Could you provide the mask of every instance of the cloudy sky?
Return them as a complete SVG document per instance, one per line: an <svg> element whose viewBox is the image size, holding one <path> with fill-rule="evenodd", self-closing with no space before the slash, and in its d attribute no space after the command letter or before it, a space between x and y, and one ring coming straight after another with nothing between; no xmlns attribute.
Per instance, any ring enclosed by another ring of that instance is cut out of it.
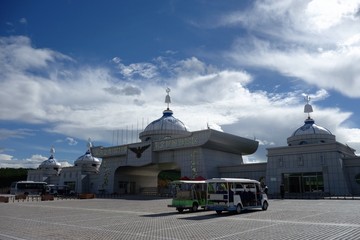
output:
<svg viewBox="0 0 360 240"><path fill-rule="evenodd" d="M266 161L266 148L286 145L287 139L303 122L307 116L303 111L305 103L304 96L309 94L314 111L311 116L317 124L330 130L339 142L350 146L360 153L360 0L324 0L302 1L292 0L272 1L268 0L184 1L148 1L144 0L102 1L49 1L41 0L35 1L3 0L0 4L0 167L36 167L49 156L51 146L56 149L55 158L65 166L71 164L86 151L87 138L91 138L94 145L111 146L139 141L137 137L149 122L161 117L166 106L164 102L167 86L171 89L172 102L170 107L174 112L174 116L184 122L191 131L201 130L207 127L259 141L260 145L256 153L245 158L247 162Z"/></svg>

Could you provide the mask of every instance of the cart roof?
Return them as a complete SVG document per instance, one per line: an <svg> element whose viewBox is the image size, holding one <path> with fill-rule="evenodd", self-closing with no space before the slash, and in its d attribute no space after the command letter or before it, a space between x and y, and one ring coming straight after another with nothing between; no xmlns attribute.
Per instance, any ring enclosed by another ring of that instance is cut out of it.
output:
<svg viewBox="0 0 360 240"><path fill-rule="evenodd" d="M204 184L207 182L204 180L175 180L170 183L177 184L183 184L181 183L188 184Z"/></svg>
<svg viewBox="0 0 360 240"><path fill-rule="evenodd" d="M261 183L256 180L243 178L213 178L211 179L207 179L206 181L207 183L222 182L230 182L247 183L255 183L259 184Z"/></svg>

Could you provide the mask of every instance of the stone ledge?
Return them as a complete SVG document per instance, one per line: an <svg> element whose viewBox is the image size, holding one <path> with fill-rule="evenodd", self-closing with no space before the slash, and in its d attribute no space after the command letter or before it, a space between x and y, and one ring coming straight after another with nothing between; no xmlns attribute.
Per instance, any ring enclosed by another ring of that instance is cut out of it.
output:
<svg viewBox="0 0 360 240"><path fill-rule="evenodd" d="M0 202L7 203L9 202L9 197L1 196L0 197Z"/></svg>
<svg viewBox="0 0 360 240"><path fill-rule="evenodd" d="M86 194L79 194L79 199L91 199L95 198L95 194L90 193L92 194L88 193Z"/></svg>

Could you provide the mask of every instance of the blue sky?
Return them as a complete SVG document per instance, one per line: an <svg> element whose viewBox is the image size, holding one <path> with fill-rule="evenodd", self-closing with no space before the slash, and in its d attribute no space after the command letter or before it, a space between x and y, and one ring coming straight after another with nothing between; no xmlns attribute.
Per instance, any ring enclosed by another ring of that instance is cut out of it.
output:
<svg viewBox="0 0 360 240"><path fill-rule="evenodd" d="M137 135L152 121L162 116L162 112L166 107L164 100L167 86L171 89L171 108L174 112L174 116L184 122L191 131L201 130L207 127L252 139L256 138L260 143L258 151L244 160L249 162L266 160L266 148L286 145L286 140L298 127L302 126L306 116L303 112L305 94L310 96L314 111L311 115L317 124L330 130L339 142L347 144L360 153L360 112L359 108L360 88L360 0L263 1L142 1L138 0L110 1L33 1L1 0L0 8L0 167L36 167L49 156L51 146L56 149L55 158L65 166L71 165L80 155L85 154L87 139L91 138L94 145L110 146L138 141Z"/></svg>

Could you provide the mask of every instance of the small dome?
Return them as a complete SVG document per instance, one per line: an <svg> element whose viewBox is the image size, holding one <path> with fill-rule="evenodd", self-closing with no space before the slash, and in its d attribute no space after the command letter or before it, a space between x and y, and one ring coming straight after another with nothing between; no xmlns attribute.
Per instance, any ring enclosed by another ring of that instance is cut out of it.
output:
<svg viewBox="0 0 360 240"><path fill-rule="evenodd" d="M92 144L90 138L88 139L87 148L88 148L84 155L80 156L74 163L75 166L80 166L83 172L98 172L98 171L100 164L100 160L97 158L92 156L91 151Z"/></svg>
<svg viewBox="0 0 360 240"><path fill-rule="evenodd" d="M305 124L301 127L296 130L287 140L289 146L303 145L310 144L315 144L330 143L335 142L335 136L327 129L323 127L316 125L314 120L310 118L309 118L305 120Z"/></svg>
<svg viewBox="0 0 360 240"><path fill-rule="evenodd" d="M55 149L52 147L50 151L51 154L49 158L41 163L39 166L39 169L48 170L54 170L58 172L61 168L61 164L57 162L55 158L54 157Z"/></svg>
<svg viewBox="0 0 360 240"><path fill-rule="evenodd" d="M40 169L47 168L51 168L56 167L61 168L61 164L57 162L53 156L50 156L49 159L46 160L41 163L39 167Z"/></svg>
<svg viewBox="0 0 360 240"><path fill-rule="evenodd" d="M310 118L309 118L305 120L304 125L296 130L292 135L293 136L295 136L307 134L327 134L332 135L332 133L327 129L323 127L316 125L314 120Z"/></svg>
<svg viewBox="0 0 360 240"><path fill-rule="evenodd" d="M74 163L76 164L74 165L79 165L85 163L100 163L100 160L97 158L92 156L91 152L89 151L91 150L87 150L86 153L78 158L77 159Z"/></svg>

